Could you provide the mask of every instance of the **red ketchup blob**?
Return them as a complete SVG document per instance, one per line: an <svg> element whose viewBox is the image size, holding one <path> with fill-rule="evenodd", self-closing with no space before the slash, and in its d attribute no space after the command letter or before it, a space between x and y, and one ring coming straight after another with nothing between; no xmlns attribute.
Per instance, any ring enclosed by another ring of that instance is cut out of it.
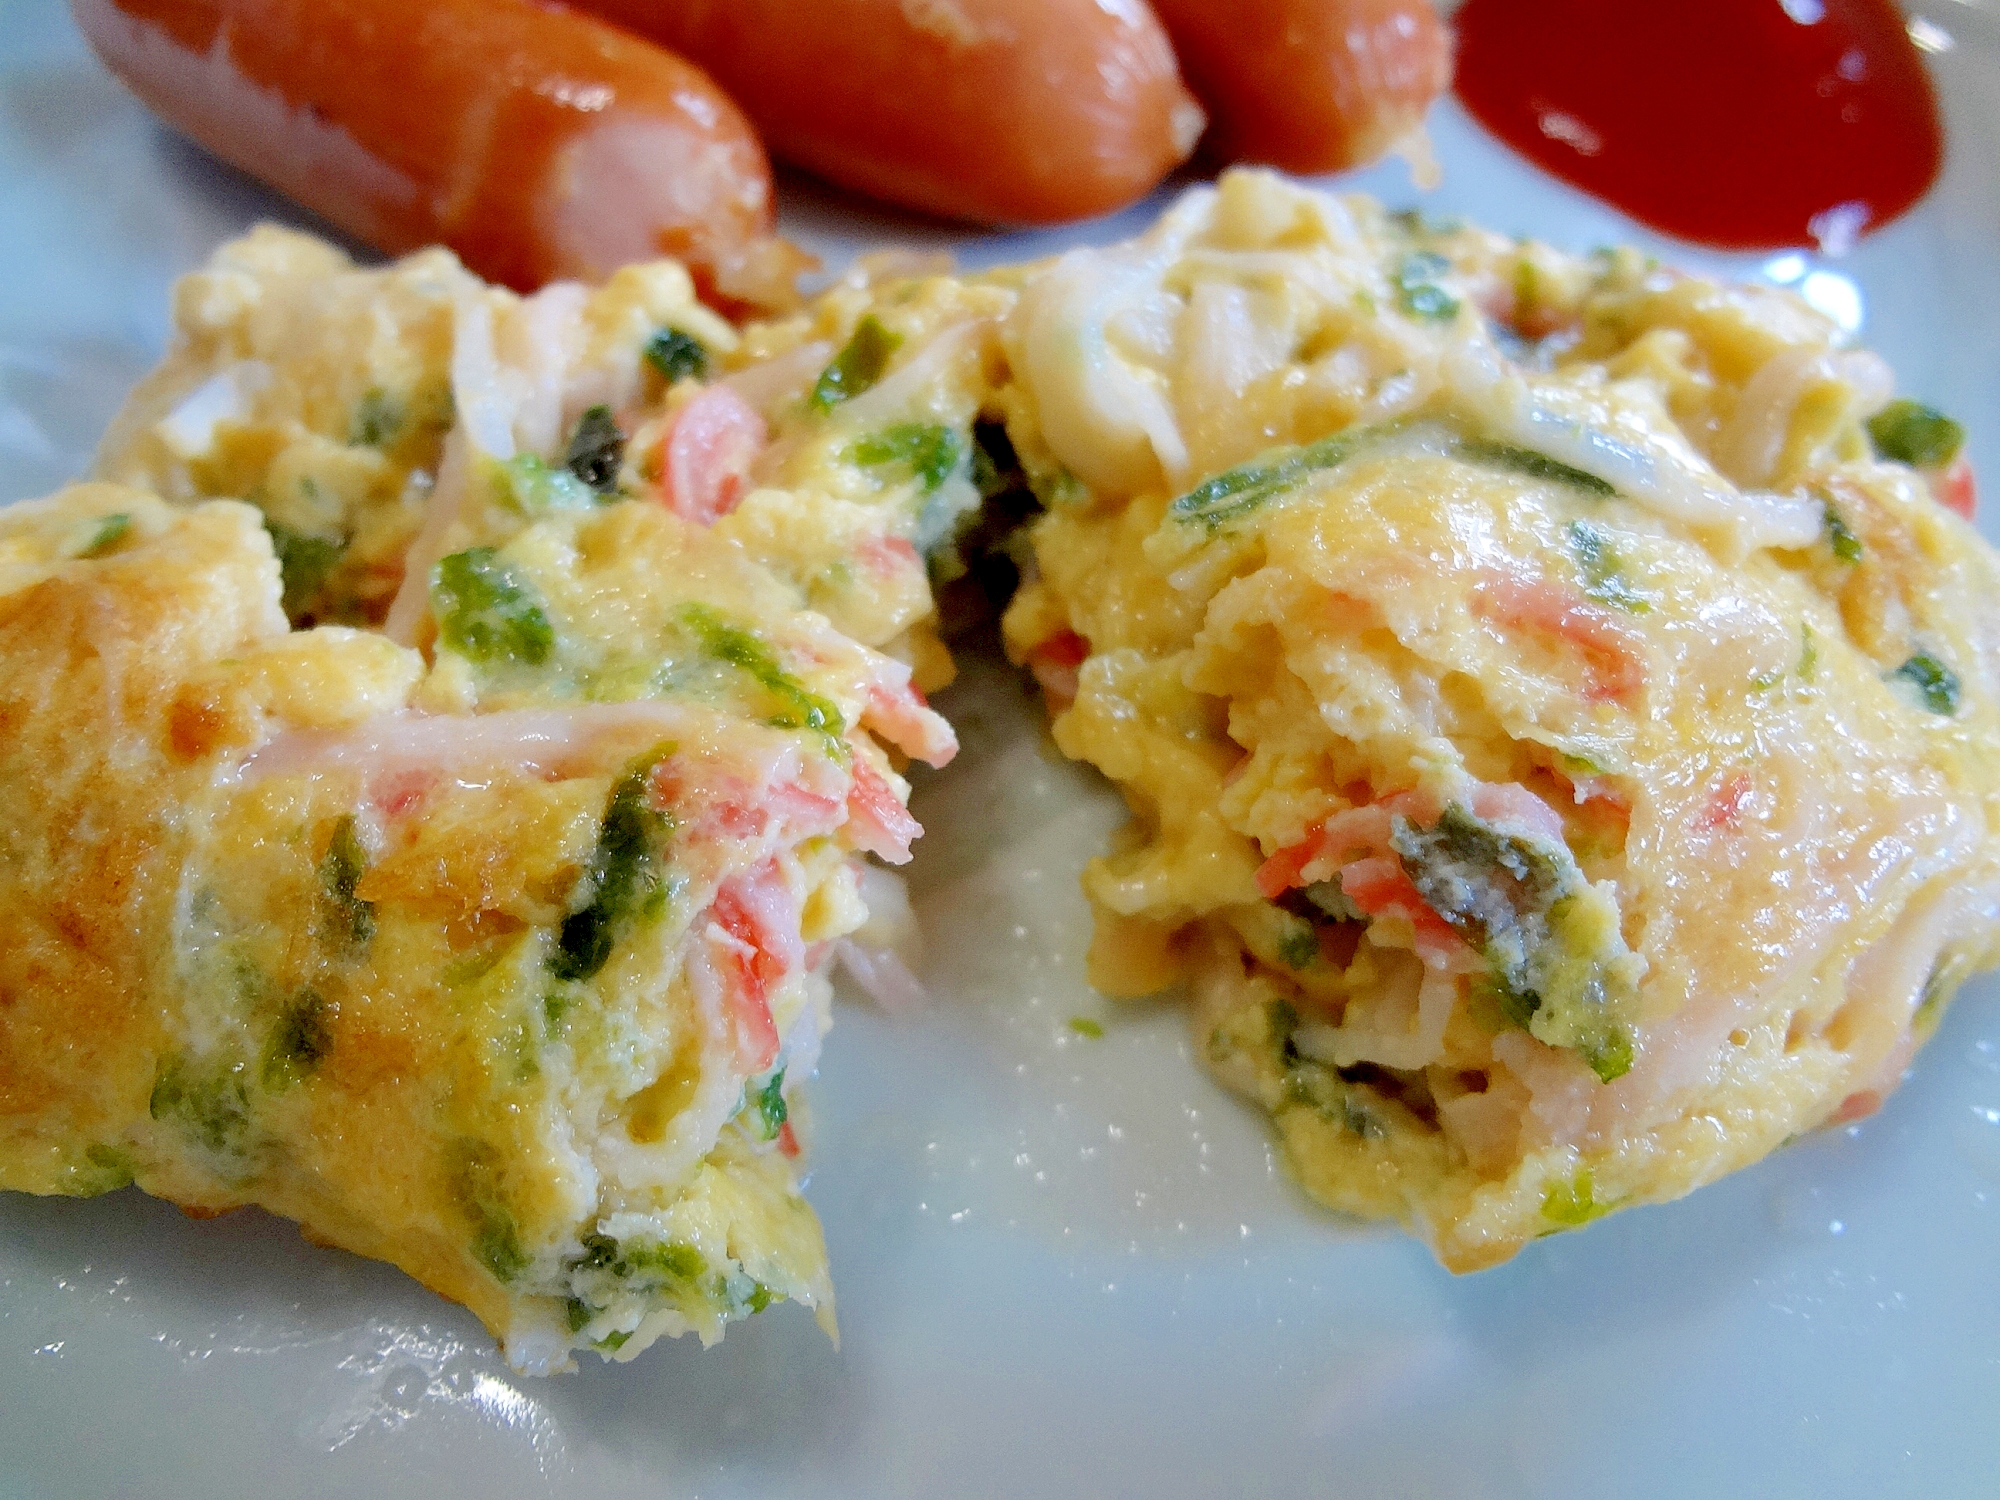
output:
<svg viewBox="0 0 2000 1500"><path fill-rule="evenodd" d="M1458 40L1456 91L1475 118L1538 164L1658 230L1729 250L1818 246L1836 253L1917 202L1942 165L1943 139L1932 84L1895 3L1879 0L1468 0L1454 17Z"/></svg>

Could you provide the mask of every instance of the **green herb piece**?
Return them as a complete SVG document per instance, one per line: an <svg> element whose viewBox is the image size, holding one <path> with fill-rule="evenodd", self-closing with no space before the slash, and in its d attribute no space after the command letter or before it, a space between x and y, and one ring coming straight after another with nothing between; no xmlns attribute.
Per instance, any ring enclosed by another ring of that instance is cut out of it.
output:
<svg viewBox="0 0 2000 1500"><path fill-rule="evenodd" d="M309 1075L333 1046L328 1003L310 987L302 990L282 1014L267 1040L261 1081L271 1092L281 1092Z"/></svg>
<svg viewBox="0 0 2000 1500"><path fill-rule="evenodd" d="M1537 451L1501 443L1475 439L1460 444L1459 455L1470 461L1508 470L1547 482L1563 484L1606 498L1616 495L1616 489L1612 484L1595 475L1561 462Z"/></svg>
<svg viewBox="0 0 2000 1500"><path fill-rule="evenodd" d="M783 705L779 712L765 721L775 727L814 730L837 742L845 729L843 716L835 705L808 690L798 679L786 672L762 640L750 632L725 622L705 605L692 604L682 609L681 618L709 655L743 671Z"/></svg>
<svg viewBox="0 0 2000 1500"><path fill-rule="evenodd" d="M1411 207L1392 211L1388 216L1392 223L1404 234L1415 237L1427 237L1451 234L1463 229L1463 220L1449 216L1433 220L1427 218L1421 209Z"/></svg>
<svg viewBox="0 0 2000 1500"><path fill-rule="evenodd" d="M1044 509L1054 509L1085 504L1090 498L1089 488L1068 469L1058 469L1052 474L1029 477L1029 488Z"/></svg>
<svg viewBox="0 0 2000 1500"><path fill-rule="evenodd" d="M226 1058L214 1060L200 1069L184 1056L174 1055L161 1059L149 1103L150 1115L157 1121L176 1123L197 1143L215 1155L240 1156L249 1122L249 1101L241 1063Z"/></svg>
<svg viewBox="0 0 2000 1500"><path fill-rule="evenodd" d="M1394 278L1401 307L1408 315L1431 321L1448 321L1456 317L1460 309L1459 301L1436 282L1437 278L1450 271L1450 262L1443 256L1433 251L1413 251L1403 256L1398 264Z"/></svg>
<svg viewBox="0 0 2000 1500"><path fill-rule="evenodd" d="M1359 434L1332 436L1301 448L1281 448L1210 479L1173 501L1169 511L1180 521L1203 524L1212 535L1227 523L1248 514L1295 486L1310 474L1338 466L1356 453L1361 441Z"/></svg>
<svg viewBox="0 0 2000 1500"><path fill-rule="evenodd" d="M1890 675L1907 681L1914 685L1925 708L1935 714L1949 717L1957 712L1961 696L1961 682L1956 673L1935 657L1926 653L1913 655Z"/></svg>
<svg viewBox="0 0 2000 1500"><path fill-rule="evenodd" d="M532 666L545 662L554 651L555 633L535 594L532 584L490 547L477 547L444 557L432 570L430 595L442 642L449 648L477 664L508 660Z"/></svg>
<svg viewBox="0 0 2000 1500"><path fill-rule="evenodd" d="M1080 1016L1072 1016L1068 1022L1069 1029L1075 1034L1090 1039L1102 1039L1105 1034L1102 1024L1091 1018Z"/></svg>
<svg viewBox="0 0 2000 1500"><path fill-rule="evenodd" d="M364 392L351 418L348 442L350 446L383 447L389 445L402 431L406 421L406 414L401 403L379 387Z"/></svg>
<svg viewBox="0 0 2000 1500"><path fill-rule="evenodd" d="M898 424L854 442L845 452L850 462L869 467L897 464L905 466L920 483L925 494L935 490L956 470L964 447L955 429L939 424Z"/></svg>
<svg viewBox="0 0 2000 1500"><path fill-rule="evenodd" d="M706 380L711 364L709 352L699 340L679 329L663 328L651 337L645 348L644 357L670 384L688 378Z"/></svg>
<svg viewBox="0 0 2000 1500"><path fill-rule="evenodd" d="M1320 959L1320 947L1317 932L1310 923L1296 919L1287 922L1286 930L1278 944L1278 955L1293 970L1304 970L1313 966Z"/></svg>
<svg viewBox="0 0 2000 1500"><path fill-rule="evenodd" d="M475 1258L498 1280L505 1284L517 1279L533 1260L520 1241L518 1229L504 1191L504 1184L490 1148L475 1142L466 1145L456 1186L461 1203L475 1226L472 1247Z"/></svg>
<svg viewBox="0 0 2000 1500"><path fill-rule="evenodd" d="M1399 815L1392 820L1391 844L1420 895L1446 923L1487 961L1492 994L1504 1014L1546 1043L1575 1049L1604 1083L1624 1074L1632 1064L1632 1046L1622 1017L1636 993L1637 961L1622 939L1616 906L1586 880L1569 850L1558 841L1504 831L1453 803L1428 830Z"/></svg>
<svg viewBox="0 0 2000 1500"><path fill-rule="evenodd" d="M129 1186L134 1180L134 1165L129 1155L123 1150L104 1144L93 1143L86 1148L85 1159L92 1171L77 1170L67 1186L76 1197L98 1196Z"/></svg>
<svg viewBox="0 0 2000 1500"><path fill-rule="evenodd" d="M295 531L267 518L264 523L280 566L283 594L282 603L288 617L297 618L317 599L328 577L340 562L349 544L344 539Z"/></svg>
<svg viewBox="0 0 2000 1500"><path fill-rule="evenodd" d="M1586 595L1599 602L1636 614L1649 613L1652 607L1650 602L1634 588L1624 574L1622 559L1607 534L1586 522L1574 521L1568 529L1570 545L1584 574Z"/></svg>
<svg viewBox="0 0 2000 1500"><path fill-rule="evenodd" d="M1831 502L1825 502L1823 530L1830 549L1837 560L1848 565L1859 564L1864 552L1862 542L1848 526L1839 512Z"/></svg>
<svg viewBox="0 0 2000 1500"><path fill-rule="evenodd" d="M589 869L577 887L583 902L564 918L546 965L559 980L586 980L602 970L628 921L655 919L666 905L665 847L674 830L673 820L652 805L651 772L675 747L665 744L637 762L617 784L610 795Z"/></svg>
<svg viewBox="0 0 2000 1500"><path fill-rule="evenodd" d="M785 1069L775 1071L764 1084L750 1095L749 1103L757 1138L767 1141L776 1140L787 1122L789 1113L783 1090Z"/></svg>
<svg viewBox="0 0 2000 1500"><path fill-rule="evenodd" d="M128 534L131 527L131 516L127 513L114 513L98 519L70 545L71 555L85 559L97 557L109 551Z"/></svg>
<svg viewBox="0 0 2000 1500"><path fill-rule="evenodd" d="M493 497L497 504L531 518L554 511L582 509L597 504L598 492L566 467L551 467L533 453L523 453L503 462L490 464ZM616 471L614 460L612 473L614 484Z"/></svg>
<svg viewBox="0 0 2000 1500"><path fill-rule="evenodd" d="M607 1271L621 1280L637 1278L662 1279L685 1283L698 1283L708 1272L708 1262L697 1247L685 1241L655 1242L622 1242L600 1233L583 1237L585 1255L580 1264L590 1269Z"/></svg>
<svg viewBox="0 0 2000 1500"><path fill-rule="evenodd" d="M1815 677L1819 654L1815 634L1809 622L1801 622L1801 654L1796 670L1798 675L1802 680L1810 682Z"/></svg>
<svg viewBox="0 0 2000 1500"><path fill-rule="evenodd" d="M862 318L848 342L820 374L809 399L810 409L825 412L873 387L880 379L901 340L871 314Z"/></svg>
<svg viewBox="0 0 2000 1500"><path fill-rule="evenodd" d="M610 495L617 490L619 470L627 438L617 424L609 406L600 404L588 408L581 415L565 451L564 469L599 496Z"/></svg>
<svg viewBox="0 0 2000 1500"><path fill-rule="evenodd" d="M365 948L373 936L375 925L374 905L355 896L358 884L368 867L367 851L359 840L355 816L344 815L337 821L329 846L317 869L322 889L320 924L324 940L338 951L354 952Z"/></svg>
<svg viewBox="0 0 2000 1500"><path fill-rule="evenodd" d="M1541 1211L1544 1218L1563 1228L1579 1227L1609 1212L1616 1205L1595 1201L1592 1174L1588 1168L1580 1168L1569 1182L1551 1185L1545 1192Z"/></svg>
<svg viewBox="0 0 2000 1500"><path fill-rule="evenodd" d="M612 1331L593 1343L593 1348L613 1353L627 1343L632 1335L632 1330Z"/></svg>
<svg viewBox="0 0 2000 1500"><path fill-rule="evenodd" d="M1939 469L1949 464L1961 449L1965 436L1963 427L1953 419L1923 403L1905 398L1894 401L1866 422L1867 429L1878 456L1922 469Z"/></svg>
<svg viewBox="0 0 2000 1500"><path fill-rule="evenodd" d="M599 1310L594 1308L582 1299L573 1296L566 1299L565 1306L565 1314L568 1331L573 1335L579 1332L591 1322Z"/></svg>
<svg viewBox="0 0 2000 1500"><path fill-rule="evenodd" d="M1375 1111L1368 1107L1366 1090L1343 1079L1338 1072L1314 1061L1300 1058L1294 1053L1289 1053L1282 1105L1307 1106L1329 1122L1362 1139L1381 1139L1387 1136L1387 1127Z"/></svg>
<svg viewBox="0 0 2000 1500"><path fill-rule="evenodd" d="M1578 1050L1584 1061L1602 1082L1609 1083L1629 1072L1634 1062L1633 1042L1628 1031L1612 1025L1577 1043Z"/></svg>

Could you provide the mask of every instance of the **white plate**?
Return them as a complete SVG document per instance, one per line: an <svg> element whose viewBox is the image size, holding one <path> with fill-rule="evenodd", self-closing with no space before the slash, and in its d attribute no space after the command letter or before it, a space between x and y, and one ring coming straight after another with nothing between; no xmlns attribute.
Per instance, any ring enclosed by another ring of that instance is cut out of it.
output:
<svg viewBox="0 0 2000 1500"><path fill-rule="evenodd" d="M1259 1121L1198 1074L1171 1009L1107 1006L1079 976L1087 923L1074 876L1122 813L1104 785L1045 750L1033 703L1005 670L977 663L944 701L967 741L962 761L922 786L916 888L932 942L933 1010L901 1026L843 1005L815 1094L820 1128L813 1196L828 1229L845 1340L837 1354L797 1308L740 1325L717 1350L661 1345L635 1363L539 1383L513 1377L474 1320L385 1267L305 1245L290 1226L253 1213L199 1224L131 1191L84 1203L0 1197L0 1494L29 1496L767 1496L1312 1494L1465 1497L1958 1497L2000 1490L2000 986L1973 985L1880 1117L1799 1145L1677 1205L1637 1210L1531 1248L1505 1268L1454 1280L1402 1235L1336 1221L1307 1204L1273 1164ZM260 215L296 216L162 132L90 59L56 0L0 0L0 501L45 490L76 469L122 390L160 350L169 279ZM1869 336L1914 390L1966 418L1989 487L2000 465L2000 20L1950 0L1917 6L1958 44L1935 59L1954 138L1945 180L1923 209L1830 268L1777 258L1776 273L1866 305ZM1504 154L1446 105L1435 128L1448 179L1431 206L1574 247L1647 236ZM787 203L791 228L833 259L865 244L958 239L797 187ZM964 244L978 262L1135 228L1141 210L1106 226ZM1410 202L1406 176L1390 167L1363 183ZM1663 250L1754 275L1764 263ZM1102 1041L1069 1030L1077 1014L1104 1021Z"/></svg>

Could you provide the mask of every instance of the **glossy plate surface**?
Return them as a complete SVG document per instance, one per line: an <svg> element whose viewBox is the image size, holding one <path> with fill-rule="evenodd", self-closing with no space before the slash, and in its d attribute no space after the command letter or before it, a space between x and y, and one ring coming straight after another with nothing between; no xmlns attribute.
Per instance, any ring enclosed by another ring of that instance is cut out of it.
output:
<svg viewBox="0 0 2000 1500"><path fill-rule="evenodd" d="M1074 876L1122 814L1109 788L1046 750L1035 703L1004 668L975 661L942 703L967 742L959 764L922 784L915 808L929 830L913 868L935 1004L910 1022L844 1003L817 1084L816 1202L832 1249L845 1342L836 1353L797 1308L753 1320L707 1354L688 1341L544 1383L513 1377L475 1322L386 1267L306 1245L290 1226L251 1212L200 1224L131 1191L84 1203L0 1196L0 1496L661 1497L1316 1494L1349 1497L1957 1497L2000 1490L2000 982L1973 984L1878 1118L1801 1144L1678 1204L1623 1213L1473 1278L1452 1279L1401 1234L1335 1221L1308 1205L1274 1165L1258 1121L1198 1073L1173 1010L1105 1004L1080 979L1087 919ZM78 469L121 394L160 352L169 279L260 216L297 216L159 129L88 56L57 0L0 0L0 502L45 491ZM1802 284L1820 305L1858 317L1904 385L1965 419L1988 491L1988 535L2000 506L2000 13L1922 0L1952 133L1946 176L1922 209L1841 260L1714 258L1659 244L1668 259ZM1502 152L1446 103L1434 128L1447 179L1424 205L1575 248L1647 236ZM951 245L972 265L1131 232L1151 210L1061 233L970 239L850 207L801 185L788 198L789 229L832 261L877 244ZM1398 204L1416 200L1399 165L1357 180ZM1076 1015L1103 1022L1101 1041L1071 1031Z"/></svg>

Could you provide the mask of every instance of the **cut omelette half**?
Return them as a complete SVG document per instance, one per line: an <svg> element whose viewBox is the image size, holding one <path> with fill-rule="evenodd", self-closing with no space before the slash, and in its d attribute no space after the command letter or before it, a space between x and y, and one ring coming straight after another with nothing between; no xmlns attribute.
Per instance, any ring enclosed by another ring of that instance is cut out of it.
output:
<svg viewBox="0 0 2000 1500"><path fill-rule="evenodd" d="M1453 1270L1477 1269L1619 1206L1675 1198L1815 1127L1864 1115L1896 1084L1959 982L2000 953L2000 568L1952 506L1970 495L1954 423L1893 393L1889 371L1793 295L1684 278L1623 251L1584 259L1239 172L1189 195L1139 241L1067 255L1026 277L1007 327L1009 433L1051 505L1032 530L1035 571L1005 618L1007 646L1044 684L1057 744L1122 787L1134 820L1084 880L1097 917L1092 980L1114 994L1189 983L1199 1050L1217 1077L1270 1112L1299 1181L1330 1206L1409 1222Z"/></svg>
<svg viewBox="0 0 2000 1500"><path fill-rule="evenodd" d="M478 1314L523 1371L563 1369L575 1348L627 1359L663 1333L718 1338L728 1321L792 1299L834 1325L824 1243L798 1185L801 1098L829 1018L827 964L870 919L863 889L892 879L863 860L906 861L913 836L901 756L945 762L956 744L893 652L936 655L927 588L892 506L847 521L856 544L910 563L917 587L837 628L781 564L723 533L769 436L724 369L756 363L667 263L522 299L478 283L441 252L364 272L309 238L267 229L229 247L176 290L177 347L113 426L94 481L0 516L0 1066L0 1187L88 1194L131 1182L201 1214L253 1203L298 1220L311 1238L390 1261ZM818 492L767 490L759 506L810 513Z"/></svg>

